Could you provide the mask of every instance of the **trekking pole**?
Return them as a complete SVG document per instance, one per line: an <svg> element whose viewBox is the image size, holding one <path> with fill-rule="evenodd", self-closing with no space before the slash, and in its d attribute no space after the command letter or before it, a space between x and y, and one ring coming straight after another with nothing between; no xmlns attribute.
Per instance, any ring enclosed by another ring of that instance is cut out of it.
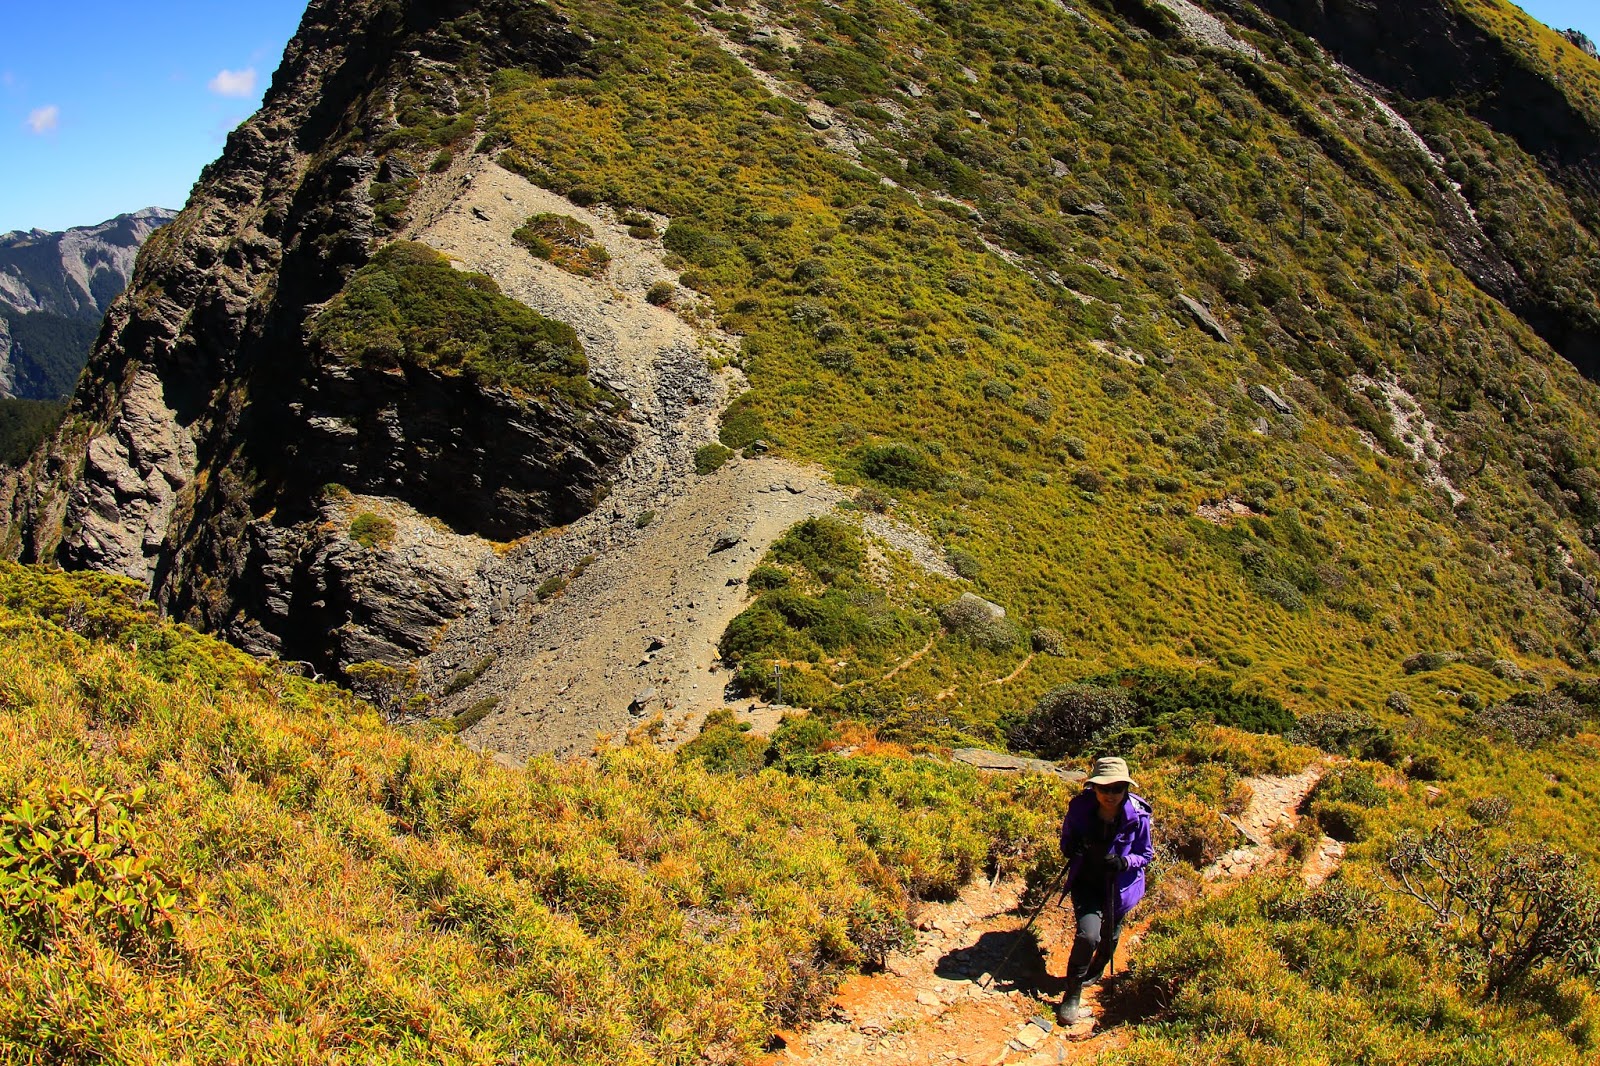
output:
<svg viewBox="0 0 1600 1066"><path fill-rule="evenodd" d="M1057 890L1070 868L1070 862L1064 862L1062 868L1051 881L1040 903L1036 906L1024 925L1017 933L1014 942L1001 961L988 976L991 983L998 979L1022 943L1022 939L1045 908L1057 894ZM989 987L980 982L980 987ZM1061 892L1066 891L1063 885Z"/></svg>

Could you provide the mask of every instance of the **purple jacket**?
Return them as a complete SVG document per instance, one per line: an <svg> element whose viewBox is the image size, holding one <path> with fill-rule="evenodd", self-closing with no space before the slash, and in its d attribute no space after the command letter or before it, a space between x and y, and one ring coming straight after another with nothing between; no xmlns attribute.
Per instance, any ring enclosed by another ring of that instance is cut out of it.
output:
<svg viewBox="0 0 1600 1066"><path fill-rule="evenodd" d="M1145 891L1145 868L1153 859L1150 807L1142 798L1130 793L1125 800L1117 822L1113 827L1107 855L1127 857L1128 869L1116 874L1117 916L1126 915L1142 898ZM1096 838L1095 821L1098 817L1098 803L1093 788L1088 788L1070 801L1061 831L1061 854L1071 856L1067 884L1073 884L1083 863L1084 856L1078 844ZM1108 916L1108 922L1116 919Z"/></svg>

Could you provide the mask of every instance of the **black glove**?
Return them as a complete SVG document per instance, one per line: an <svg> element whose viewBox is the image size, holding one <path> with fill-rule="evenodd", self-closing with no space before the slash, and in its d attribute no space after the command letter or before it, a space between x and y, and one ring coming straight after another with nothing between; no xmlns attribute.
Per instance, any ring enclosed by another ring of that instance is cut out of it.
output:
<svg viewBox="0 0 1600 1066"><path fill-rule="evenodd" d="M1123 872L1128 870L1130 865L1128 858L1122 855L1108 855L1105 861L1107 868L1119 872Z"/></svg>

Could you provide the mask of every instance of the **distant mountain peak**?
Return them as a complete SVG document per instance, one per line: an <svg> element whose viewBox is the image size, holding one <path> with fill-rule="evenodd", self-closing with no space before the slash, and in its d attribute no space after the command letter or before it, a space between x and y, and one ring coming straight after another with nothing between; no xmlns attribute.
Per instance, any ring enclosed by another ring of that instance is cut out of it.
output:
<svg viewBox="0 0 1600 1066"><path fill-rule="evenodd" d="M127 287L138 251L151 232L175 218L177 211L154 206L119 215L92 226L75 227L60 232L36 228L0 234L0 315L11 327L0 333L0 396L56 398L71 388L109 303Z"/></svg>

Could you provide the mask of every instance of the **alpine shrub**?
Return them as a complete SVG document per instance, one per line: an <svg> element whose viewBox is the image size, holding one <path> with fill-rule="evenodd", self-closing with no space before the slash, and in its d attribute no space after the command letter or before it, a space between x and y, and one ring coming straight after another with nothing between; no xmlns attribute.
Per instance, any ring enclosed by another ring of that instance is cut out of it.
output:
<svg viewBox="0 0 1600 1066"><path fill-rule="evenodd" d="M148 841L130 816L144 807L144 788L120 793L106 789L45 788L35 784L16 805L0 817L0 922L10 926L18 944L32 952L46 952L57 938L77 931L91 932L121 955L131 958L163 958L176 952L174 916L184 882L167 874L145 851Z"/></svg>
<svg viewBox="0 0 1600 1066"><path fill-rule="evenodd" d="M1140 711L1127 690L1087 684L1067 684L1051 690L1043 696L1027 716L1009 730L1007 740L1014 749L1032 751L1045 759L1058 759L1081 752L1098 734L1132 724Z"/></svg>
<svg viewBox="0 0 1600 1066"><path fill-rule="evenodd" d="M1581 710L1568 696L1557 693L1519 693L1500 703L1473 711L1468 723L1479 731L1505 734L1522 748L1533 748L1552 740L1576 735L1582 722Z"/></svg>
<svg viewBox="0 0 1600 1066"><path fill-rule="evenodd" d="M939 471L927 454L913 445L900 443L864 447L857 455L858 467L865 476L893 488L908 489L932 489L939 479Z"/></svg>

